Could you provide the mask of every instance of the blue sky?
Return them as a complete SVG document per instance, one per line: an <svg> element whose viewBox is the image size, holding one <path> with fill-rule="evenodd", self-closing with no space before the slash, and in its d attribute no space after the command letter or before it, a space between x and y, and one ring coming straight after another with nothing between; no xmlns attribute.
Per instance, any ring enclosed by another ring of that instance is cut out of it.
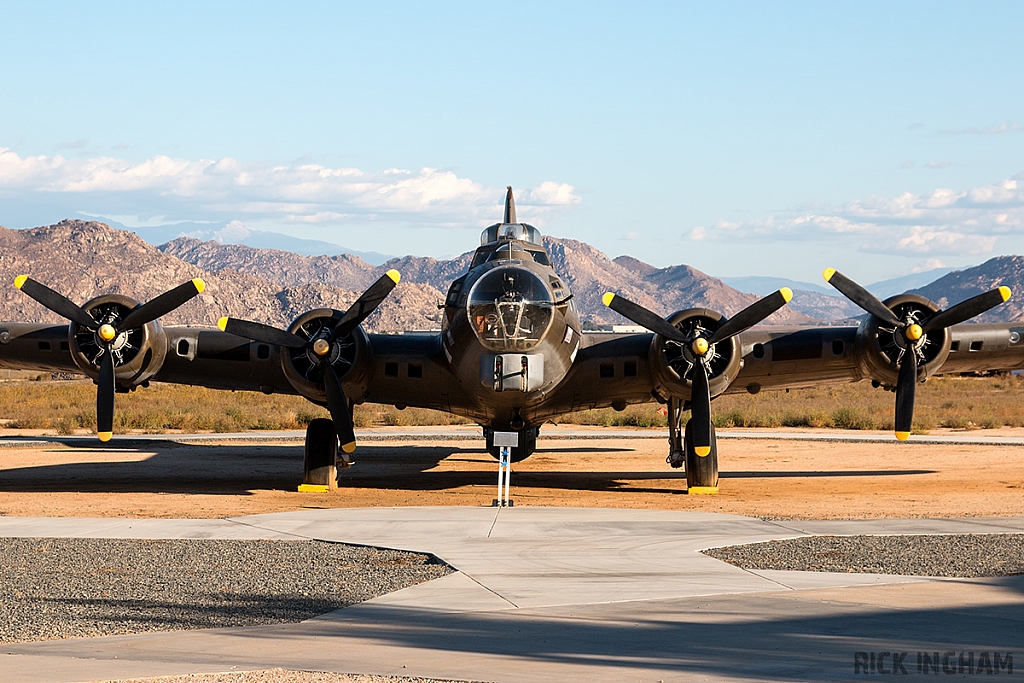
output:
<svg viewBox="0 0 1024 683"><path fill-rule="evenodd" d="M188 221L275 231L388 254L453 255L474 248L480 228L498 218L504 185L517 187L521 217L553 235L585 240L613 256L626 252L658 266L686 263L717 276L771 275L813 280L828 265L868 282L938 265L963 266L1024 249L1024 5L1016 3L649 3L285 4L11 3L0 7L0 225L21 228L92 214L139 226Z"/></svg>

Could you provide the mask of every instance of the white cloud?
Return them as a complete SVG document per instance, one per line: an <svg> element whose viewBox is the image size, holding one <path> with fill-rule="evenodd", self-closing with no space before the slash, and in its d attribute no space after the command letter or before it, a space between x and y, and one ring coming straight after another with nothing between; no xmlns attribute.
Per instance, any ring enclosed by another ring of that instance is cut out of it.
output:
<svg viewBox="0 0 1024 683"><path fill-rule="evenodd" d="M790 214L736 223L718 221L710 231L699 227L690 232L690 239L723 239L734 240L739 238L784 239L804 241L824 238L853 240L852 247L865 252L941 255L973 255L991 253L1001 235L1024 235L1024 193L1019 176L962 192L942 187L920 194L906 192L893 197L871 197L812 212Z"/></svg>
<svg viewBox="0 0 1024 683"><path fill-rule="evenodd" d="M952 165L951 162L945 161L932 161L925 164L926 168L938 169L942 169L950 167Z"/></svg>
<svg viewBox="0 0 1024 683"><path fill-rule="evenodd" d="M982 127L954 129L940 131L940 135L960 135L964 134L987 135L1003 134L1022 130L1024 127L1020 123L1007 121L1001 124L992 124Z"/></svg>
<svg viewBox="0 0 1024 683"><path fill-rule="evenodd" d="M939 259L935 258L929 258L919 263L911 269L910 273L919 273L946 267L946 263Z"/></svg>
<svg viewBox="0 0 1024 683"><path fill-rule="evenodd" d="M327 223L343 221L355 215L374 220L400 219L405 221L474 226L500 218L504 189L488 187L450 171L426 168L415 171L393 168L374 173L354 168L332 168L317 164L277 165L243 163L231 158L191 161L160 155L136 163L109 156L70 160L60 155L21 157L10 149L0 148L0 191L34 193L50 193L82 197L118 195L122 203L135 204L133 213L146 214L165 213L156 207L175 206L177 219L201 219L213 214L229 219L273 220L301 223ZM545 213L582 202L570 184L546 181L516 193L519 204L531 207L527 220L541 221Z"/></svg>
<svg viewBox="0 0 1024 683"><path fill-rule="evenodd" d="M642 237L638 232L630 231L623 235L622 239L629 241L636 241L642 239Z"/></svg>

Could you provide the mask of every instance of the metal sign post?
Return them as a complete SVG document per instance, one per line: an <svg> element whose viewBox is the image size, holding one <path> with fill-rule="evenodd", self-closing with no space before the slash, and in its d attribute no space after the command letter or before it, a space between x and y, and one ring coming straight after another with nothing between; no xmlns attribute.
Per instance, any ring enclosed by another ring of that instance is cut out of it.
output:
<svg viewBox="0 0 1024 683"><path fill-rule="evenodd" d="M493 444L500 449L499 454L498 487L498 498L494 499L491 507L512 507L515 503L509 498L510 482L511 448L518 446L518 432L493 432Z"/></svg>

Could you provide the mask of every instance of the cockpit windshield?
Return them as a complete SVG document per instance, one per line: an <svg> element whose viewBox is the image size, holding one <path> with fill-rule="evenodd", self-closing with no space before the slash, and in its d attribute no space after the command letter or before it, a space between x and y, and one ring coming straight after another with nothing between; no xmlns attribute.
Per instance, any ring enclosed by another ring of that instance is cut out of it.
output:
<svg viewBox="0 0 1024 683"><path fill-rule="evenodd" d="M493 269L480 278L473 286L468 297L468 316L478 338L488 350L519 352L531 349L541 342L552 322L554 301L550 290L539 276L526 269L514 266L507 266Z"/></svg>
<svg viewBox="0 0 1024 683"><path fill-rule="evenodd" d="M522 241L536 245L541 245L541 235L535 226L523 223L503 223L493 225L485 229L481 234L481 246L498 241Z"/></svg>

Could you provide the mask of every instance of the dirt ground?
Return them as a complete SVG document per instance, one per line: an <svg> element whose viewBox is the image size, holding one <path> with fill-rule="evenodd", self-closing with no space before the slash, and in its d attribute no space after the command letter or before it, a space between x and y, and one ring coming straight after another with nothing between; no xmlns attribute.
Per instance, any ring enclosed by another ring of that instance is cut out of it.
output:
<svg viewBox="0 0 1024 683"><path fill-rule="evenodd" d="M535 455L513 466L512 492L516 505L702 510L779 518L853 519L879 517L1024 516L1024 447L978 446L883 443L836 443L749 439L720 441L720 493L715 496L686 495L685 474L665 465L666 445L663 439L543 439ZM0 448L0 515L211 518L300 509L330 507L488 505L496 495L497 466L478 439L463 441L418 441L370 442L359 445L357 466L340 472L338 491L324 494L295 492L303 471L301 443L222 443L198 445L156 441L144 448L66 447Z"/></svg>

